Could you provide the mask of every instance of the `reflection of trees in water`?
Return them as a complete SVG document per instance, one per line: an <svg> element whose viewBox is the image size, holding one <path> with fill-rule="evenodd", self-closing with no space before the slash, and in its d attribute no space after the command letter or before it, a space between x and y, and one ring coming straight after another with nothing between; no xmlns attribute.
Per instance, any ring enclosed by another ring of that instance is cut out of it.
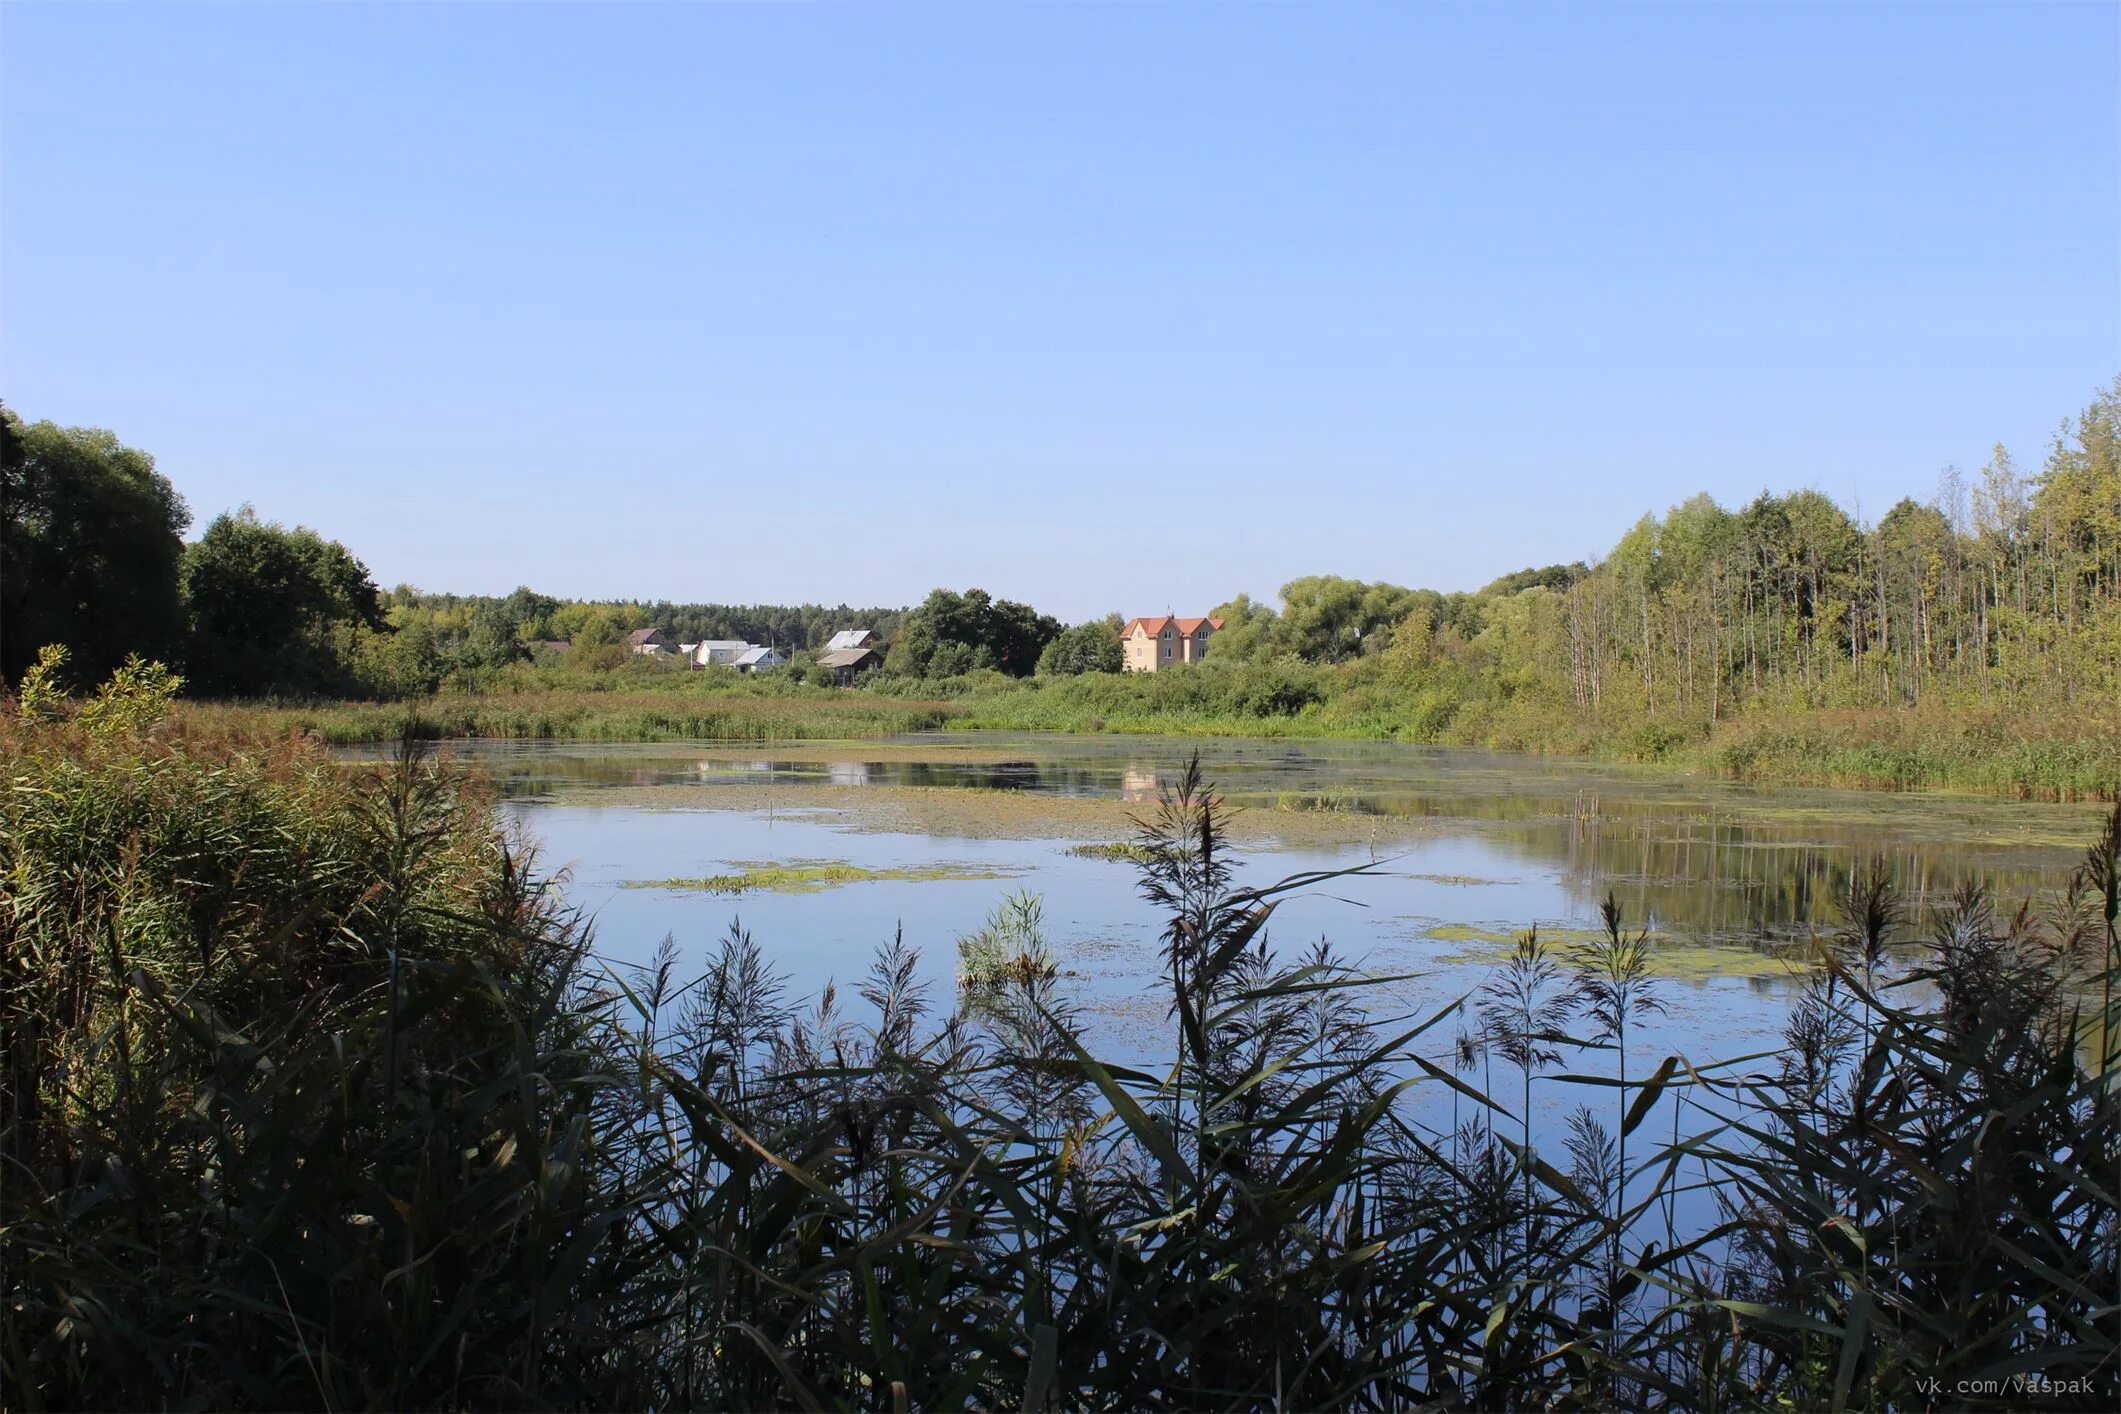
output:
<svg viewBox="0 0 2121 1414"><path fill-rule="evenodd" d="M990 763L946 762L871 763L879 779L894 785L918 787L1000 790L1043 791L1058 789L1062 777L1084 773L1052 770L1030 761Z"/></svg>
<svg viewBox="0 0 2121 1414"><path fill-rule="evenodd" d="M1837 926L1851 873L1867 860L1880 859L1918 919L1970 877L1979 876L2005 901L2037 896L2054 885L2057 875L2024 868L1983 868L1978 853L1899 841L1823 840L1812 830L1602 811L1593 805L1518 833L1514 842L1531 855L1559 864L1571 896L1589 913L1610 888L1628 915L1652 919L1658 928L1685 935L1788 937Z"/></svg>
<svg viewBox="0 0 2121 1414"><path fill-rule="evenodd" d="M1447 822L1459 831L1483 836L1537 865L1556 869L1579 912L1587 918L1610 887L1628 914L1680 935L1785 939L1839 923L1837 903L1855 866L1880 857L1919 921L1970 875L1980 875L2007 906L2054 887L2072 862L2059 856L2051 868L2026 867L2027 854L2012 849L2008 865L1986 864L2000 851L1879 838L1856 823L1735 821L1691 801L1579 789L1535 771L1480 791L1361 790L1339 762L1284 754L1230 763L1223 790L1232 804L1260 810L1309 808ZM512 797L541 795L560 782L623 785L772 781L990 789L1119 798L1133 805L1154 802L1170 769L1155 755L1065 762L691 760L555 751L465 753Z"/></svg>

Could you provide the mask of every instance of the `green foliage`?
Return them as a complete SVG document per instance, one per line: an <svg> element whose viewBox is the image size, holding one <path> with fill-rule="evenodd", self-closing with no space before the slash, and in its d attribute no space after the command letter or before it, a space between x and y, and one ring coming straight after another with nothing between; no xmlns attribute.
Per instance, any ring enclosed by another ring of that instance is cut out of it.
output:
<svg viewBox="0 0 2121 1414"><path fill-rule="evenodd" d="M980 929L957 939L959 986L981 990L994 990L1011 981L1050 980L1058 973L1043 928L1043 899L1031 891L1015 891L1003 899Z"/></svg>
<svg viewBox="0 0 2121 1414"><path fill-rule="evenodd" d="M85 679L101 679L133 651L174 659L183 646L184 619L177 584L182 532L191 519L183 501L146 453L124 446L111 432L40 422L25 426L13 412L0 406L0 681L14 681L28 668L38 650L51 643L66 647Z"/></svg>
<svg viewBox="0 0 2121 1414"><path fill-rule="evenodd" d="M182 583L192 619L191 672L200 691L217 696L347 695L361 689L357 670L365 636L386 628L379 596L364 566L344 548L303 527L291 531L261 520L247 506L237 514L217 517L198 541L185 548Z"/></svg>
<svg viewBox="0 0 2121 1414"><path fill-rule="evenodd" d="M1047 643L1037 659L1037 674L1042 677L1075 676L1087 673L1117 673L1123 670L1124 655L1118 632L1117 615L1065 629Z"/></svg>
<svg viewBox="0 0 2121 1414"><path fill-rule="evenodd" d="M1275 649L1314 662L1336 662L1374 651L1389 641L1390 629L1416 606L1416 591L1385 583L1369 584L1333 576L1310 576L1287 583L1281 590L1283 605L1272 640Z"/></svg>
<svg viewBox="0 0 2121 1414"><path fill-rule="evenodd" d="M53 720L65 714L70 698L61 676L70 656L68 649L62 644L48 644L39 650L35 661L23 675L16 692L18 717L25 723Z"/></svg>
<svg viewBox="0 0 2121 1414"><path fill-rule="evenodd" d="M973 589L961 594L938 588L917 608L908 613L890 651L888 666L893 673L920 678L945 678L983 669L997 670L1018 678L1031 675L1046 645L1061 633L1058 621L1012 601L994 599L983 590Z"/></svg>
<svg viewBox="0 0 2121 1414"><path fill-rule="evenodd" d="M1481 589L1478 598L1506 598L1531 588L1542 588L1557 591L1565 591L1592 572L1582 561L1571 564L1522 569L1500 577Z"/></svg>
<svg viewBox="0 0 2121 1414"><path fill-rule="evenodd" d="M1208 617L1223 621L1223 627L1210 640L1209 652L1216 658L1225 661L1249 661L1273 656L1275 631L1279 620L1272 607L1255 602L1248 594L1240 593L1232 600L1212 609Z"/></svg>
<svg viewBox="0 0 2121 1414"><path fill-rule="evenodd" d="M588 1117L575 1042L580 1020L561 1009L577 946L474 796L416 756L354 780L320 757L246 752L226 756L111 741L92 754L63 734L17 742L0 817L0 1028L10 1037L0 1134L8 1339L0 1359L0 1399L11 1407L159 1405L188 1399L223 1407L538 1403L541 1379L570 1377L537 1353L567 1316L546 1301L569 1284L570 1241L597 1223L576 1173Z"/></svg>
<svg viewBox="0 0 2121 1414"><path fill-rule="evenodd" d="M134 655L129 658L79 711L76 721L91 737L106 740L141 735L168 717L184 680L160 663L147 663Z"/></svg>

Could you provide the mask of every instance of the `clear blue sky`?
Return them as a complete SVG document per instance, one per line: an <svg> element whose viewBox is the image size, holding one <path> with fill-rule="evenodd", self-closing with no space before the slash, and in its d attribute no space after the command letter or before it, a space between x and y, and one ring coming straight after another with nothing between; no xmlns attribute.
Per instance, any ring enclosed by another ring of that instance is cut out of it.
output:
<svg viewBox="0 0 2121 1414"><path fill-rule="evenodd" d="M1765 488L1816 487L1872 515L2003 443L2037 463L2056 425L2121 370L2121 10L2113 5L994 7L53 6L0 4L0 396L26 417L105 426L156 455L203 522L238 503L347 541L386 586L700 600L910 602L934 585L982 586L1064 616L1192 610L1317 571L1463 589L1519 566L1602 554L1633 519L1705 489L1734 504Z"/></svg>

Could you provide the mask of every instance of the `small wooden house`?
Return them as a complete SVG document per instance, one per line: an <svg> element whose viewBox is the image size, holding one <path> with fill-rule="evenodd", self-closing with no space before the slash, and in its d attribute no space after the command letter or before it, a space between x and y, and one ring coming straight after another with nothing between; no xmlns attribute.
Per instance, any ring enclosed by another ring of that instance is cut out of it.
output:
<svg viewBox="0 0 2121 1414"><path fill-rule="evenodd" d="M626 644L632 652L646 656L674 655L678 652L676 641L662 630L651 628L633 630L627 637Z"/></svg>
<svg viewBox="0 0 2121 1414"><path fill-rule="evenodd" d="M884 656L875 647L862 646L842 649L829 649L818 657L817 666L831 672L837 685L850 686L858 675L881 665Z"/></svg>

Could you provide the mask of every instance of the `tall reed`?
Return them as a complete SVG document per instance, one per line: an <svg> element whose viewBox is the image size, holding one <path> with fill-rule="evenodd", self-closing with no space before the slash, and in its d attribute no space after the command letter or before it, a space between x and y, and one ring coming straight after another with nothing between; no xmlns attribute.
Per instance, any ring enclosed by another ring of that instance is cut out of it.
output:
<svg viewBox="0 0 2121 1414"><path fill-rule="evenodd" d="M1640 934L1609 907L1605 942L1566 968L1529 939L1488 994L1401 1017L1376 980L1317 943L1284 961L1269 937L1278 900L1328 875L1246 886L1225 844L1223 808L1195 766L1143 823L1143 893L1164 915L1169 1067L1123 1068L1093 1054L1064 974L1011 968L951 1004L924 991L912 942L888 937L869 975L798 1003L741 927L695 964L675 942L638 969L608 965L471 783L419 754L351 772L289 743L211 751L153 735L90 743L66 720L11 729L0 825L0 1015L7 1023L0 1403L47 1406L860 1408L1895 1407L1940 1403L2111 1408L2116 1398L2115 827L2108 828L2063 905L2006 912L1972 892L1912 931L1888 908L1861 963L1833 959L1774 1057L1668 1058L1637 1079L1630 1022L1651 1005ZM1586 1096L1559 1148L1531 1116L1534 1092ZM1642 1158L1619 1147L1664 1111L1685 1128ZM1471 1075L1484 1048L1520 1071L1505 1099Z"/></svg>

